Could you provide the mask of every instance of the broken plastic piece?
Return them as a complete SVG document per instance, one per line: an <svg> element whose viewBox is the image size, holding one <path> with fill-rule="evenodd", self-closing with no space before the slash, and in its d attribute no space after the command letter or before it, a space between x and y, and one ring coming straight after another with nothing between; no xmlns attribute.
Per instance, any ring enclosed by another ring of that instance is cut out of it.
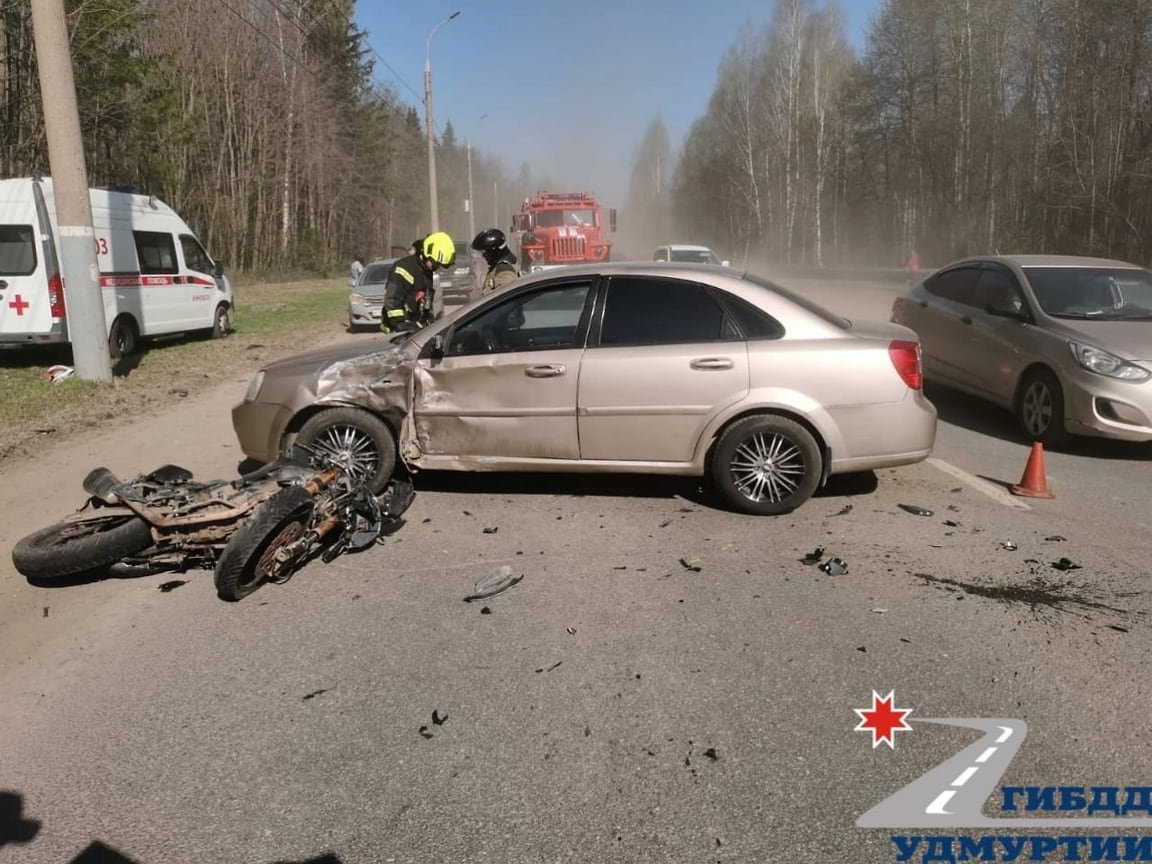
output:
<svg viewBox="0 0 1152 864"><path fill-rule="evenodd" d="M682 557L680 560L681 565L686 569L695 572L701 572L702 568L702 562L697 557L687 558Z"/></svg>
<svg viewBox="0 0 1152 864"><path fill-rule="evenodd" d="M498 532L498 527L487 527L483 529L483 534L494 534Z"/></svg>
<svg viewBox="0 0 1152 864"><path fill-rule="evenodd" d="M848 564L838 557L829 559L828 561L820 565L819 569L829 574L838 576L847 574L848 570Z"/></svg>
<svg viewBox="0 0 1152 864"><path fill-rule="evenodd" d="M1045 537L1045 541L1056 542L1066 542L1067 538L1060 535L1053 535L1051 536Z"/></svg>
<svg viewBox="0 0 1152 864"><path fill-rule="evenodd" d="M1018 549L1018 545L1013 541L1009 540L1001 541L1001 547L1008 551L1015 551Z"/></svg>
<svg viewBox="0 0 1152 864"><path fill-rule="evenodd" d="M871 612L879 614L886 614L889 610L885 608L872 608Z"/></svg>
<svg viewBox="0 0 1152 864"><path fill-rule="evenodd" d="M171 591L187 583L187 580L173 580L164 583L158 586L159 590L166 593Z"/></svg>
<svg viewBox="0 0 1152 864"><path fill-rule="evenodd" d="M576 632L575 628L571 627L567 627L566 632L570 635L574 635L577 633Z"/></svg>
<svg viewBox="0 0 1152 864"><path fill-rule="evenodd" d="M46 379L54 384L73 376L75 371L72 367L61 365L53 365L46 372Z"/></svg>
<svg viewBox="0 0 1152 864"><path fill-rule="evenodd" d="M435 708L432 714L432 721L434 725L443 725L447 718L447 716L440 716Z"/></svg>
<svg viewBox="0 0 1152 864"><path fill-rule="evenodd" d="M925 517L930 517L934 515L932 511L925 508L914 505L902 504L897 505L902 509L914 515Z"/></svg>
<svg viewBox="0 0 1152 864"><path fill-rule="evenodd" d="M1061 571L1068 571L1080 569L1082 567L1066 557L1062 557L1059 561L1053 563L1052 567Z"/></svg>
<svg viewBox="0 0 1152 864"><path fill-rule="evenodd" d="M845 515L849 513L853 510L853 504L847 504L833 516L841 516Z"/></svg>
<svg viewBox="0 0 1152 864"><path fill-rule="evenodd" d="M800 559L802 564L809 565L819 564L823 557L825 549L821 545L811 552L806 554L804 558Z"/></svg>
<svg viewBox="0 0 1152 864"><path fill-rule="evenodd" d="M486 599L500 594L519 583L524 577L512 577L512 570L510 566L504 565L496 571L481 579L476 582L474 593L464 598L464 602L471 602L482 599Z"/></svg>

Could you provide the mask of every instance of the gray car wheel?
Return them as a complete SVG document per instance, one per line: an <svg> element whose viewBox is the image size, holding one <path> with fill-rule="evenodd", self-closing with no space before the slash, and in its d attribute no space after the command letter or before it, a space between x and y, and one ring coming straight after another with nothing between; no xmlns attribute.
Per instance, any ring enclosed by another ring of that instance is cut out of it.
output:
<svg viewBox="0 0 1152 864"><path fill-rule="evenodd" d="M754 515L782 515L795 510L814 494L819 485L822 465L819 445L810 432L794 420L774 415L758 415L740 420L725 430L716 447L712 461L713 480L724 498L736 509Z"/></svg>
<svg viewBox="0 0 1152 864"><path fill-rule="evenodd" d="M382 420L369 412L357 408L342 407L326 410L314 415L303 424L294 442L303 445L316 453L330 457L356 478L366 478L366 485L373 494L379 495L386 489L395 469L396 459L396 444L391 430ZM296 455L301 462L308 457L306 452ZM294 446L286 450L285 456L291 458Z"/></svg>
<svg viewBox="0 0 1152 864"><path fill-rule="evenodd" d="M1064 403L1062 389L1056 376L1046 369L1038 369L1028 374L1021 383L1017 403L1017 418L1022 430L1029 439L1049 446L1064 443L1069 438L1064 425Z"/></svg>

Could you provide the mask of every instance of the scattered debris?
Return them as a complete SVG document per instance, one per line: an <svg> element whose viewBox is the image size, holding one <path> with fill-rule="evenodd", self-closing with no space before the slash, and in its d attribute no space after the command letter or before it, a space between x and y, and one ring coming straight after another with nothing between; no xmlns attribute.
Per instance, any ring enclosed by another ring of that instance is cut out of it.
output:
<svg viewBox="0 0 1152 864"><path fill-rule="evenodd" d="M875 608L871 609L872 613L880 614L884 614L891 611L885 608Z"/></svg>
<svg viewBox="0 0 1152 864"><path fill-rule="evenodd" d="M1077 564L1067 557L1062 557L1058 561L1053 563L1052 567L1060 571L1068 571L1081 569L1081 565Z"/></svg>
<svg viewBox="0 0 1152 864"><path fill-rule="evenodd" d="M74 376L75 371L73 367L61 365L56 365L49 367L46 371L46 378L50 383L55 384L61 381Z"/></svg>
<svg viewBox="0 0 1152 864"><path fill-rule="evenodd" d="M1043 538L1047 541L1052 542L1066 542L1068 539L1060 535L1054 535Z"/></svg>
<svg viewBox="0 0 1152 864"><path fill-rule="evenodd" d="M900 637L899 641L903 643L910 644L911 644L911 640L907 638L903 637Z"/></svg>
<svg viewBox="0 0 1152 864"><path fill-rule="evenodd" d="M419 730L419 734L426 739L431 739L434 735L428 731L428 726L421 726Z"/></svg>
<svg viewBox="0 0 1152 864"><path fill-rule="evenodd" d="M474 593L465 597L463 602L471 602L492 597L504 592L517 584L523 579L523 575L513 578L511 567L504 565L494 572L476 582Z"/></svg>
<svg viewBox="0 0 1152 864"><path fill-rule="evenodd" d="M848 570L847 564L841 559L837 557L830 559L826 562L820 565L819 569L831 575L838 576L847 574Z"/></svg>
<svg viewBox="0 0 1152 864"><path fill-rule="evenodd" d="M693 572L702 572L702 562L697 557L687 558L682 557L680 560L681 565L686 569Z"/></svg>
<svg viewBox="0 0 1152 864"><path fill-rule="evenodd" d="M171 591L187 583L187 580L173 580L164 583L158 586L159 590L166 593Z"/></svg>
<svg viewBox="0 0 1152 864"><path fill-rule="evenodd" d="M955 520L946 520L943 524L948 527L957 528L962 526L960 522Z"/></svg>
<svg viewBox="0 0 1152 864"><path fill-rule="evenodd" d="M930 517L934 515L932 511L928 509L914 505L902 504L897 505L905 511L914 515L925 517Z"/></svg>
<svg viewBox="0 0 1152 864"><path fill-rule="evenodd" d="M247 346L245 350L249 350L249 351L258 349L266 347L263 344L255 343Z"/></svg>
<svg viewBox="0 0 1152 864"><path fill-rule="evenodd" d="M617 571L624 571L628 569L629 568L625 565L617 565L619 566L614 566L613 569Z"/></svg>
<svg viewBox="0 0 1152 864"><path fill-rule="evenodd" d="M49 617L49 608L51 607L46 606L44 607L43 608L43 617L45 618Z"/></svg>
<svg viewBox="0 0 1152 864"><path fill-rule="evenodd" d="M866 653L866 647L864 646L859 646L856 650L861 653Z"/></svg>
<svg viewBox="0 0 1152 864"><path fill-rule="evenodd" d="M422 524L429 524L433 521L432 520L431 518L425 518L422 522Z"/></svg>
<svg viewBox="0 0 1152 864"><path fill-rule="evenodd" d="M834 514L831 515L836 516L841 516L846 515L853 510L853 504L847 504L840 510Z"/></svg>
<svg viewBox="0 0 1152 864"><path fill-rule="evenodd" d="M330 692L326 689L319 689L308 694L302 697L302 701L307 701L313 699L318 696L327 692Z"/></svg>
<svg viewBox="0 0 1152 864"><path fill-rule="evenodd" d="M443 725L447 718L447 716L440 716L435 708L432 714L432 721L434 725Z"/></svg>
<svg viewBox="0 0 1152 864"><path fill-rule="evenodd" d="M36 434L45 435L53 434L57 431L55 427L40 427L33 430Z"/></svg>
<svg viewBox="0 0 1152 864"><path fill-rule="evenodd" d="M1107 625L1112 629L1118 632L1126 633L1130 632L1127 628L1117 625Z"/></svg>
<svg viewBox="0 0 1152 864"><path fill-rule="evenodd" d="M801 563L808 565L814 565L820 563L823 558L825 550L824 546L819 546L811 552L807 553L804 558L800 559Z"/></svg>
<svg viewBox="0 0 1152 864"><path fill-rule="evenodd" d="M473 514L469 511L464 509L463 514L463 515L471 517Z"/></svg>
<svg viewBox="0 0 1152 864"><path fill-rule="evenodd" d="M950 490L953 493L959 493L963 491L963 487L957 487Z"/></svg>
<svg viewBox="0 0 1152 864"><path fill-rule="evenodd" d="M566 631L569 635L575 635L576 633L576 629L572 627L568 627L567 626Z"/></svg>
<svg viewBox="0 0 1152 864"><path fill-rule="evenodd" d="M498 527L487 527L483 529L483 534L494 534L498 532Z"/></svg>
<svg viewBox="0 0 1152 864"><path fill-rule="evenodd" d="M671 525L671 520L665 520L658 525L659 528L665 528Z"/></svg>
<svg viewBox="0 0 1152 864"><path fill-rule="evenodd" d="M542 667L535 670L537 674L545 672L550 672L557 668L561 665L563 661L557 661L556 663L546 669Z"/></svg>
<svg viewBox="0 0 1152 864"><path fill-rule="evenodd" d="M169 394L177 396L182 398L188 396L189 394L187 390L179 388L173 388L169 390Z"/></svg>
<svg viewBox="0 0 1152 864"><path fill-rule="evenodd" d="M719 757L717 752L715 748L709 748L704 751L704 755L708 758L713 761L718 761Z"/></svg>
<svg viewBox="0 0 1152 864"><path fill-rule="evenodd" d="M1006 540L1001 542L1000 547L1008 551L1015 551L1018 549L1018 545L1014 541Z"/></svg>
<svg viewBox="0 0 1152 864"><path fill-rule="evenodd" d="M491 610L489 607L485 606L480 610L480 614L484 615L488 615L491 614Z"/></svg>

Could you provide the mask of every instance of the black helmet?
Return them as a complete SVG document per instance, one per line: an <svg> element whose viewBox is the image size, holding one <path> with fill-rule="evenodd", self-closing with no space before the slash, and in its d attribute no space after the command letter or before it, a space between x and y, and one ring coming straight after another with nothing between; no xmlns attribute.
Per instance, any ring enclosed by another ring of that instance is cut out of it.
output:
<svg viewBox="0 0 1152 864"><path fill-rule="evenodd" d="M497 228L491 228L479 233L472 242L471 247L475 251L483 253L487 255L495 253L506 248L506 238L503 232Z"/></svg>

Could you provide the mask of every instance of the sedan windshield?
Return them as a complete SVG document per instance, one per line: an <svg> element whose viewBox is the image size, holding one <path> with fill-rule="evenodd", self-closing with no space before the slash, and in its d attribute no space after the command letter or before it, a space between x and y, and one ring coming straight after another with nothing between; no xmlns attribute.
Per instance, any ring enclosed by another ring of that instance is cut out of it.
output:
<svg viewBox="0 0 1152 864"><path fill-rule="evenodd" d="M1058 318L1124 320L1152 320L1152 273L1142 269L1076 267L1072 268L1024 268L1038 303L1045 314Z"/></svg>
<svg viewBox="0 0 1152 864"><path fill-rule="evenodd" d="M676 262L700 263L709 264L721 264L720 259L711 250L679 249L673 249L671 252L671 261Z"/></svg>
<svg viewBox="0 0 1152 864"><path fill-rule="evenodd" d="M360 281L359 285L380 285L385 283L391 266L391 262L384 264L373 264L368 267L363 274Z"/></svg>

